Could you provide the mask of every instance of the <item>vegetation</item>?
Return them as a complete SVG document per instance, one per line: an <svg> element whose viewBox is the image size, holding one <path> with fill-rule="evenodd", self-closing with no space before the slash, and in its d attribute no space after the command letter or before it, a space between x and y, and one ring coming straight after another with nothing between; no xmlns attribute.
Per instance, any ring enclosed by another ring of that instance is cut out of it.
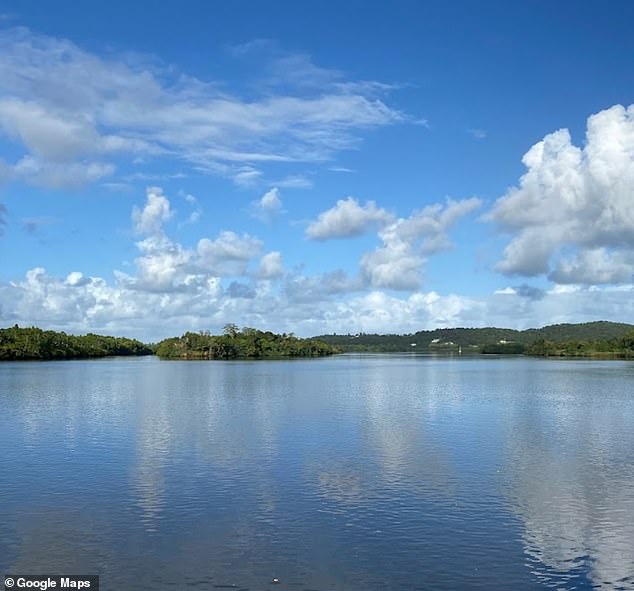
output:
<svg viewBox="0 0 634 591"><path fill-rule="evenodd" d="M574 340L559 342L544 339L540 339L527 347L525 352L530 355L545 356L570 357L570 356L579 357L634 358L634 329L622 337L603 340Z"/></svg>
<svg viewBox="0 0 634 591"><path fill-rule="evenodd" d="M146 345L134 339L89 334L78 336L35 328L19 328L16 324L13 328L0 329L0 360L36 360L86 358L122 355L149 355L155 353L165 359L217 359L325 356L345 351L398 352L406 351L467 352L490 354L525 354L539 356L561 356L634 358L634 325L606 322L593 322L582 324L560 324L522 331L496 328L468 328L440 329L404 335L359 334L355 335L325 335L308 339L300 339L291 334L276 334L251 328L240 329L234 324L226 324L223 335L212 335L208 332L187 332L183 336L167 339L156 345Z"/></svg>
<svg viewBox="0 0 634 591"><path fill-rule="evenodd" d="M421 331L412 334L398 335L359 334L355 335L323 335L316 338L347 351L393 352L401 351L443 351L452 352L461 348L463 352L502 353L516 353L538 354L539 348L531 346L541 341L555 345L562 345L566 343L591 343L598 348L598 343L606 343L599 347L606 350L617 346L616 340L623 338L634 329L634 325L600 321L580 324L560 324L521 331L493 327L481 328L458 328ZM592 348L586 347L588 351Z"/></svg>
<svg viewBox="0 0 634 591"><path fill-rule="evenodd" d="M276 334L246 327L241 330L234 324L227 324L224 330L224 334L219 336L212 335L208 332L188 332L180 337L166 339L157 345L156 354L162 358L175 359L222 359L288 357L310 357L331 355L340 352L339 348L314 339L300 339L291 334Z"/></svg>
<svg viewBox="0 0 634 591"><path fill-rule="evenodd" d="M47 331L34 327L28 328L21 328L16 325L12 328L0 329L0 360L43 360L84 358L126 355L149 355L153 353L151 348L136 340L126 338L96 335L91 333L81 336L70 335L63 332Z"/></svg>
<svg viewBox="0 0 634 591"><path fill-rule="evenodd" d="M507 343L485 344L480 349L481 354L502 354L506 355L513 354L521 354L525 353L526 346L520 343L510 342L512 343Z"/></svg>

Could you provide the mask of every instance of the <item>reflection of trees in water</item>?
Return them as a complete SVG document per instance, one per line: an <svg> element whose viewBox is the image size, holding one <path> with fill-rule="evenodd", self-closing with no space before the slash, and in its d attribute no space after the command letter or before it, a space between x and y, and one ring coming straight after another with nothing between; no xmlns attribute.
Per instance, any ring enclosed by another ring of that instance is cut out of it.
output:
<svg viewBox="0 0 634 591"><path fill-rule="evenodd" d="M634 413L632 400L623 398L621 393L627 391L624 379L613 384L603 383L604 392L593 392L582 371L578 376L559 384L556 374L550 375L551 383L539 385L541 394L531 396L523 408L515 408L507 422L509 450L507 483L515 509L525 524L524 543L529 562L538 578L550 582L566 580L579 576L587 576L595 587L603 590L634 589L634 432L632 428Z"/></svg>

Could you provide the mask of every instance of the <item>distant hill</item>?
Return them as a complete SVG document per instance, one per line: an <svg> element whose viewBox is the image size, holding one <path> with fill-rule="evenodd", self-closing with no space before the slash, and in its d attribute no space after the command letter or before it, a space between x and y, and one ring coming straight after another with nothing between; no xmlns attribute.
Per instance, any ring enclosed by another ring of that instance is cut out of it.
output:
<svg viewBox="0 0 634 591"><path fill-rule="evenodd" d="M556 324L537 329L518 330L492 327L482 328L456 328L428 330L405 335L391 334L349 334L343 335L333 334L316 336L315 339L334 345L345 351L396 352L419 350L452 350L460 347L464 350L480 351L486 346L519 344L526 346L542 340L555 343L561 343L571 341L607 341L621 338L634 330L633 324L599 321L579 324Z"/></svg>

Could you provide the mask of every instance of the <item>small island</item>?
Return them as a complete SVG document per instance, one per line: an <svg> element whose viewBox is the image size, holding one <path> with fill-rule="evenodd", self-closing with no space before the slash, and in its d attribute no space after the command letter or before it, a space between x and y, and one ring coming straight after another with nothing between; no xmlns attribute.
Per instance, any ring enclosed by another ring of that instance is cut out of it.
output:
<svg viewBox="0 0 634 591"><path fill-rule="evenodd" d="M241 330L234 324L226 324L223 335L212 335L207 331L197 332L188 332L180 337L166 339L160 342L156 348L156 354L160 357L166 359L235 359L242 358L249 359L299 357L320 357L340 353L342 349L315 339L304 339L296 337L292 334L279 334L246 327Z"/></svg>

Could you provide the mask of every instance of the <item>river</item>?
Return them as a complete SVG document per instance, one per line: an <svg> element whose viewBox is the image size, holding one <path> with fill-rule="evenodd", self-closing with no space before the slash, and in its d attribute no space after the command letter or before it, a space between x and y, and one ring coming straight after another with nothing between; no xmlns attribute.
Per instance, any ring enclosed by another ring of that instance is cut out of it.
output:
<svg viewBox="0 0 634 591"><path fill-rule="evenodd" d="M345 355L322 359L259 361L161 361L155 358L118 358L86 361L1 363L0 373L0 574L99 574L101 590L210 589L216 588L366 591L392 589L415 590L634 590L634 362L435 356L413 355Z"/></svg>

